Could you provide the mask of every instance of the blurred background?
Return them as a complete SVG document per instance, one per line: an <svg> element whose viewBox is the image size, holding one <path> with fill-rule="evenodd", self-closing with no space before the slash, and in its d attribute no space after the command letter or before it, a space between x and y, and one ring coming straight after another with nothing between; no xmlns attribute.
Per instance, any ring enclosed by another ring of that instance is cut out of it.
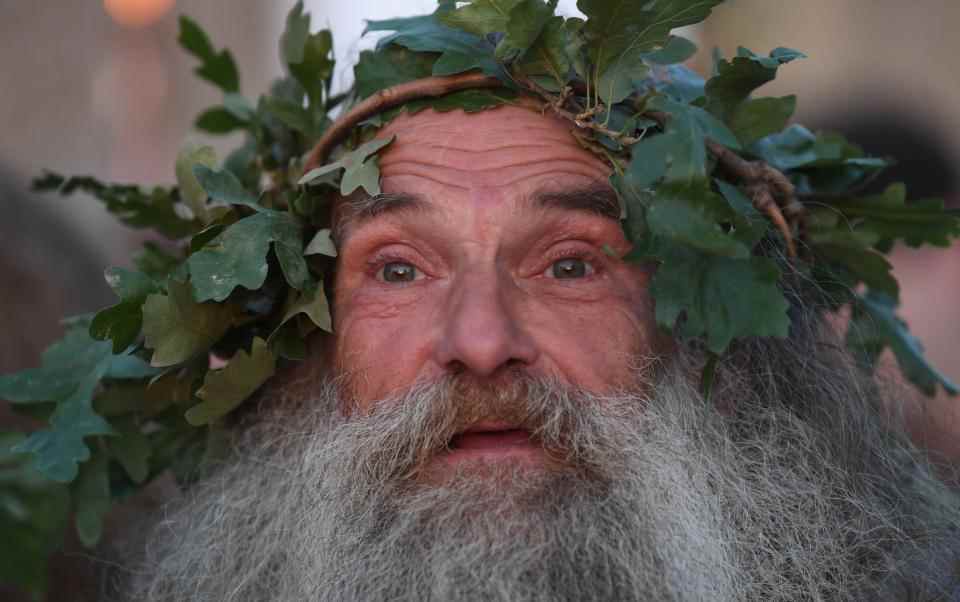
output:
<svg viewBox="0 0 960 602"><path fill-rule="evenodd" d="M223 152L239 140L205 138L190 130L196 114L222 100L217 90L193 78L194 60L177 47L177 14L189 14L208 31L215 46L230 48L240 68L242 93L254 99L281 70L276 44L293 0L91 0L67 2L0 0L0 204L0 329L8 343L0 348L0 373L37 365L42 349L61 334L55 320L62 315L92 311L113 302L101 275L104 266L127 264L129 254L143 236L116 224L95 200L30 194L29 181L46 167L66 174L90 174L109 181L171 184L177 151L185 141L211 143ZM684 32L704 49L692 65L705 75L709 70L709 50L715 46L730 57L740 44L763 54L778 46L796 48L810 57L782 68L780 78L760 91L762 95L800 95L797 119L813 129L838 129L858 140L875 155L896 155L902 160L893 178L906 180L912 197L940 196L960 208L960 75L955 58L960 52L960 38L953 33L960 20L960 3L950 0L803 0L727 0L705 26ZM960 248L943 251L896 250L894 259L903 287L904 314L936 365L960 383ZM351 63L361 49L363 18L385 18L433 11L435 0L306 0L315 28L334 28L338 88L347 88L352 78ZM916 431L923 443L954 458L960 458L960 403L942 397L918 414ZM559 5L569 15L576 14L575 0L562 0ZM0 409L0 427L13 420Z"/></svg>

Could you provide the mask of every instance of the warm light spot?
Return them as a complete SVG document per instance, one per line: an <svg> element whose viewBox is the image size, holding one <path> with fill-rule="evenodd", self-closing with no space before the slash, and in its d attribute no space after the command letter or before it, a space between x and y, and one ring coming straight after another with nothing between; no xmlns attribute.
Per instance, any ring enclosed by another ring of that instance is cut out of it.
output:
<svg viewBox="0 0 960 602"><path fill-rule="evenodd" d="M153 24L166 14L175 4L175 0L104 0L104 7L107 12L118 24L128 27L144 27Z"/></svg>

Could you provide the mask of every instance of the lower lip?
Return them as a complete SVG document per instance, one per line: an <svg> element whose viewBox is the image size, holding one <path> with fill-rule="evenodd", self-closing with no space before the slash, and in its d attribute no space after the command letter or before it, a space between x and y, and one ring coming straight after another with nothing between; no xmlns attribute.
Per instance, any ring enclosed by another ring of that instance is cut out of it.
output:
<svg viewBox="0 0 960 602"><path fill-rule="evenodd" d="M542 458L543 452L541 448L532 441L528 432L521 430L503 430L505 431L471 432L458 435L446 455L448 460L455 462L465 460L480 459L493 460L508 459L520 461Z"/></svg>

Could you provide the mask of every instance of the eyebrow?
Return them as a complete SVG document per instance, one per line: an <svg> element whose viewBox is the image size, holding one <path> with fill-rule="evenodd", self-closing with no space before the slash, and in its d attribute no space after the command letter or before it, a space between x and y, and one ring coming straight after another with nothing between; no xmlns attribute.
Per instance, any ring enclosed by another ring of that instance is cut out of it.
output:
<svg viewBox="0 0 960 602"><path fill-rule="evenodd" d="M613 188L598 182L585 187L573 188L566 190L548 189L535 192L530 199L535 207L546 209L560 209L569 211L584 212L616 220L621 218L621 204L617 194Z"/></svg>
<svg viewBox="0 0 960 602"><path fill-rule="evenodd" d="M371 196L360 190L354 194L342 199L333 233L334 241L344 241L349 228L366 222L380 215L413 212L429 212L434 208L419 195L406 193L383 193Z"/></svg>
<svg viewBox="0 0 960 602"><path fill-rule="evenodd" d="M340 242L344 241L349 228L357 226L381 215L415 212L430 212L436 209L420 195L407 193L383 193L371 196L361 191L343 199L333 236L335 241ZM621 205L617 194L611 187L598 182L587 186L563 190L548 188L533 193L529 198L531 206L542 209L559 209L567 211L584 212L616 220L621 218Z"/></svg>

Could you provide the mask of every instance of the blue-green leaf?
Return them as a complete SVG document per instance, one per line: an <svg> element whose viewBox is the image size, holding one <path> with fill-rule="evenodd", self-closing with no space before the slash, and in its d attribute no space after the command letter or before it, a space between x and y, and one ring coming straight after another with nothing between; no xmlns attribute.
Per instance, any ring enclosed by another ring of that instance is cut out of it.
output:
<svg viewBox="0 0 960 602"><path fill-rule="evenodd" d="M847 334L847 345L857 352L868 368L873 369L881 352L888 347L892 350L901 369L909 380L928 395L935 395L938 385L952 395L960 394L960 387L933 367L925 358L922 346L918 340L910 334L906 323L896 315L897 303L893 297L874 291L869 291L864 295L857 295L854 304L854 313Z"/></svg>
<svg viewBox="0 0 960 602"><path fill-rule="evenodd" d="M440 53L432 69L433 75L450 75L478 68L488 75L505 77L494 56L494 46L482 37L445 25L444 15L449 14L442 5L435 14L415 17L373 21L368 21L366 31L392 31L395 32L381 39L378 44L378 53L393 44L420 53Z"/></svg>

